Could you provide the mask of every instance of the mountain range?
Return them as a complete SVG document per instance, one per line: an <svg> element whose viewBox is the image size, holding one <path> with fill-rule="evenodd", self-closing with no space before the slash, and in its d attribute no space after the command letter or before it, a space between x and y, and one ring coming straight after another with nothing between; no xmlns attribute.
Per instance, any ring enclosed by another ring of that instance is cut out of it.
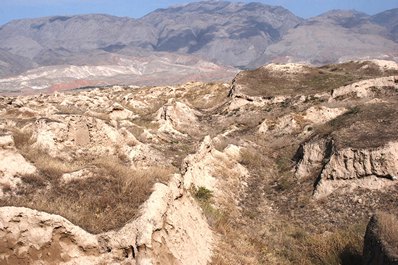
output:
<svg viewBox="0 0 398 265"><path fill-rule="evenodd" d="M141 62L150 57L144 64L150 63L154 58L175 57L171 64L181 64L176 56L182 56L183 66L191 69L198 60L207 61L217 65L221 72L233 72L230 67L243 69L254 68L270 62L302 62L316 64L323 64L354 59L379 58L398 60L398 8L386 11L372 16L356 11L333 10L309 19L300 18L285 8L258 3L235 3L223 1L203 1L154 11L139 19L98 14L47 17L32 19L14 20L0 27L0 77L4 78L23 73L30 69L38 68L48 70L48 67L71 65L80 66L119 65L122 60L133 61L139 58ZM161 74L169 71L167 66L149 70Z"/></svg>

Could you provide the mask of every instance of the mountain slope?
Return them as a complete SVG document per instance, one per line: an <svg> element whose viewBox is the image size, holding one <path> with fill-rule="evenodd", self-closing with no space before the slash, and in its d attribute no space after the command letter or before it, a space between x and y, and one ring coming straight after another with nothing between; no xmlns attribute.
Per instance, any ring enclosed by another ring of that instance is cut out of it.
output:
<svg viewBox="0 0 398 265"><path fill-rule="evenodd" d="M279 60L301 61L319 64L324 64L358 58L375 58L379 57L390 58L395 58L398 54L398 44L384 36L388 35L387 29L379 25L372 23L371 17L365 14L353 11L335 10L307 20L288 32L280 42L268 46L263 56L258 59L259 63L266 61Z"/></svg>
<svg viewBox="0 0 398 265"><path fill-rule="evenodd" d="M6 76L16 74L34 67L35 65L32 61L26 58L16 55L4 50L0 49L0 76Z"/></svg>
<svg viewBox="0 0 398 265"><path fill-rule="evenodd" d="M140 20L154 26L158 33L158 43L154 49L164 51L172 51L197 54L220 63L236 66L246 66L263 52L267 46L278 41L288 30L302 21L286 9L257 3L233 3L222 1L205 1L172 8L156 10Z"/></svg>
<svg viewBox="0 0 398 265"><path fill-rule="evenodd" d="M398 8L394 9L393 9L385 11L375 15L371 18L371 21L375 23L385 27L388 29L391 39L397 42L398 40Z"/></svg>
<svg viewBox="0 0 398 265"><path fill-rule="evenodd" d="M144 47L156 42L156 37L153 33L152 27L146 25L134 19L117 17L106 15L81 15L69 17L48 17L44 18L13 21L3 26L0 30L0 38L3 40L0 47L16 54L30 58L34 58L44 51L58 51L74 53L89 50L101 49L110 50L116 46L133 45L137 47Z"/></svg>
<svg viewBox="0 0 398 265"><path fill-rule="evenodd" d="M2 67L0 71L0 77L16 74L40 66L71 65L113 65L113 58L149 56L158 52L181 54L188 56L194 55L193 60L198 56L213 63L240 68L254 68L273 61L295 61L318 64L331 63L353 59L378 58L397 60L398 56L398 9L389 10L373 16L355 11L333 10L306 20L298 17L282 7L266 5L261 3L233 3L225 1L203 1L156 10L139 19L98 14L71 16L60 16L12 21L0 27L0 44Z"/></svg>

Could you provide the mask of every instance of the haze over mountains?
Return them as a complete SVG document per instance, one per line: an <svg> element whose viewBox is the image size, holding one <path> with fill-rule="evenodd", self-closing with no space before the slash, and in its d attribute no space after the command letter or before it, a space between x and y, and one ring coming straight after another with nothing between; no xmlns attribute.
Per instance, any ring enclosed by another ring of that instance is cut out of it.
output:
<svg viewBox="0 0 398 265"><path fill-rule="evenodd" d="M322 64L352 59L381 58L398 60L398 8L386 11L372 16L354 11L334 10L306 20L296 16L285 8L256 3L234 3L222 1L203 1L165 9L158 9L139 19L96 14L72 16L59 16L12 21L0 27L0 77L9 77L37 67L48 66L89 65L126 66L126 62L138 62L142 66L154 61L172 57L165 66L133 68L131 72L122 72L123 75L145 76L145 79L160 79L166 71L169 76L176 73L169 70L170 64L182 67L191 74L199 60L202 65L210 61L212 71L229 72L231 77L235 72L230 69L216 65L239 68L254 68L272 61L289 61ZM41 70L49 72L49 67Z"/></svg>

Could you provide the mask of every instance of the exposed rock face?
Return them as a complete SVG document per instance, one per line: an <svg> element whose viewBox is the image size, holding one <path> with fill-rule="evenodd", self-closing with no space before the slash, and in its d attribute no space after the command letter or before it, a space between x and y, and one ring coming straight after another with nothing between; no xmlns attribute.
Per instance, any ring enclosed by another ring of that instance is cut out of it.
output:
<svg viewBox="0 0 398 265"><path fill-rule="evenodd" d="M291 134L295 131L302 131L306 125L311 125L313 126L325 123L341 115L348 110L344 108L328 108L324 106L319 106L315 107L311 107L302 113L298 113L290 114L280 117L275 120L267 120L263 121L259 127L259 133L266 133L272 131L277 135Z"/></svg>
<svg viewBox="0 0 398 265"><path fill-rule="evenodd" d="M398 144L395 142L389 143L385 146L376 149L364 150L351 148L347 148L340 150L335 146L332 140L322 140L307 144L302 147L303 156L298 165L296 172L297 175L302 177L321 168L314 194L317 198L326 196L338 188L344 188L351 190L357 187L362 187L370 189L380 189L389 185L395 185L395 182L398 178Z"/></svg>
<svg viewBox="0 0 398 265"><path fill-rule="evenodd" d="M1 115L12 118L1 123L0 154L4 163L0 164L2 190L1 199L7 200L11 195L16 194L40 181L34 188L43 192L58 185L63 189L107 178L113 171L104 171L101 163L116 160L117 164L112 164L111 170L119 170L120 165L128 175L140 170L149 171L141 178L151 178L154 173L146 169L159 170L170 167L175 158L169 150L168 144L173 145L181 137L161 129L167 121L170 128L182 135L178 130L184 131L184 140L190 139L189 145L196 141L201 142L203 132L197 133L202 124L199 118L203 114L188 105L190 100L180 99L186 94L198 93L197 87L203 87L201 83L194 83L176 88L169 87L128 90L117 86L104 92L98 89L69 94L37 95L18 99L1 97L1 102L7 104ZM198 204L191 194L192 190L205 186L216 194L217 204L233 199L233 194L218 190L225 185L241 188L241 180L249 174L237 161L239 157L239 148L231 145L223 153L214 148L210 137L205 137L201 149L184 163L184 175L174 174L168 182L168 176L158 175L149 198L140 206L138 215L117 229L96 234L90 233L60 216L20 207L0 207L0 227L1 247L0 264L42 264L129 264L208 264L213 254L216 238ZM226 95L228 88L223 85L212 85ZM13 134L18 136L18 147L14 145ZM177 149L176 154L183 156L188 154ZM162 106L158 112L153 106L160 103ZM170 97L169 88L179 99ZM192 102L202 102L191 96ZM152 136L147 138L141 136L146 133ZM40 155L46 160L35 160ZM217 101L207 100L208 104ZM226 173L231 181L225 179ZM218 94L212 91L216 99Z"/></svg>
<svg viewBox="0 0 398 265"><path fill-rule="evenodd" d="M142 214L139 218L125 225L121 230L97 235L90 234L61 217L25 208L7 207L0 208L0 229L2 252L0 259L4 264L24 264L31 262L38 264L43 261L47 264L97 264L103 262L110 264L206 264L212 255L211 248L214 238L203 215L188 192L184 191L181 177L176 175L168 185L160 184L155 185L154 190L151 196L141 209Z"/></svg>
<svg viewBox="0 0 398 265"><path fill-rule="evenodd" d="M226 166L230 163L235 163L235 167L228 169L238 177L237 183L248 174L244 168L235 162L236 153L231 146L225 154L217 151L211 147L210 139L208 136L203 143L199 153L186 160L185 176L175 175L168 185L156 184L152 194L142 207L140 217L127 224L118 231L113 231L96 235L90 234L61 217L25 208L11 207L4 207L0 209L0 232L2 240L1 244L3 249L0 259L7 264L23 264L27 262L53 264L97 264L103 262L110 264L207 264L212 254L211 248L215 239L203 215L188 191L192 187L200 187L205 186L215 191L220 197L223 193L217 189L223 185L216 180L208 182L209 176L203 175L204 171L214 176L216 168ZM72 181L75 176L71 174L63 177L65 181ZM208 152L213 154L210 158ZM230 193L228 199L233 197Z"/></svg>
<svg viewBox="0 0 398 265"><path fill-rule="evenodd" d="M397 83L397 79L393 75L389 77L384 77L375 79L367 80L362 81L339 88L332 91L332 98L335 99L338 97L342 97L350 94L355 96L359 98L363 98L370 97L372 93L377 93L377 91L383 90L396 89Z"/></svg>
<svg viewBox="0 0 398 265"><path fill-rule="evenodd" d="M0 137L0 196L2 196L4 190L14 190L21 181L17 176L23 175L27 175L36 173L36 168L24 158L21 154L17 152L12 135L4 135Z"/></svg>
<svg viewBox="0 0 398 265"><path fill-rule="evenodd" d="M39 264L43 262L47 264L75 264L78 262L88 264L94 264L99 261L98 256L101 252L106 253L105 249L101 250L96 236L90 234L72 224L62 217L48 214L25 208L7 207L3 207L0 211L0 225L1 243L2 249L0 259L3 264Z"/></svg>
<svg viewBox="0 0 398 265"><path fill-rule="evenodd" d="M263 55L258 61L274 59L286 62L308 62L318 64L330 63L336 59L340 62L360 57L369 56L375 58L382 58L389 55L396 56L391 54L392 51L397 44L394 40L386 36L387 26L378 25L372 21L378 15L371 17L363 13L354 11L334 10L325 13L319 16L310 18L293 28L278 42L268 46ZM383 43L383 49L377 49L375 48ZM338 44L333 41L339 39ZM316 50L316 57L314 55Z"/></svg>
<svg viewBox="0 0 398 265"><path fill-rule="evenodd" d="M200 146L197 153L189 156L183 161L183 169L185 182L184 184L186 189L190 189L193 184L196 187L204 187L214 192L214 194L217 199L217 203L221 204L225 204L228 202L232 202L237 205L239 201L239 194L245 189L246 181L249 176L248 170L236 161L240 159L239 147L232 145L227 146L223 152L216 150L213 145L211 138L207 136Z"/></svg>
<svg viewBox="0 0 398 265"><path fill-rule="evenodd" d="M233 3L225 1L214 2L210 1L203 1L182 6L156 10L141 19L154 26L159 34L159 40L155 49L165 51L177 51L198 54L205 57L228 65L241 66L248 65L260 55L268 45L277 41L291 28L298 24L302 20L284 8L265 5L260 3Z"/></svg>
<svg viewBox="0 0 398 265"><path fill-rule="evenodd" d="M189 130L193 131L199 127L197 116L201 114L200 113L191 109L190 107L185 104L181 102L175 102L173 99L164 106L158 111L156 120L161 124L160 130L166 133L170 133L182 136L184 135L184 131Z"/></svg>
<svg viewBox="0 0 398 265"><path fill-rule="evenodd" d="M387 241L385 237L390 235L386 235L386 229L383 229L383 226L391 224L392 223L386 222L386 219L391 219L392 217L387 214L378 214L371 217L367 227L364 242L364 247L363 252L364 258L363 265L392 265L398 264L398 254L395 246L393 246ZM394 228L396 225L396 219L394 217L392 224ZM388 228L392 230L392 227Z"/></svg>

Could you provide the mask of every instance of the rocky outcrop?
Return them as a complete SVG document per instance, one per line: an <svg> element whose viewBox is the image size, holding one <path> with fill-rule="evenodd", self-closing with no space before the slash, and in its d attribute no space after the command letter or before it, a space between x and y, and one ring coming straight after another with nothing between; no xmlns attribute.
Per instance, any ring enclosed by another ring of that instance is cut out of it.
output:
<svg viewBox="0 0 398 265"><path fill-rule="evenodd" d="M388 214L381 213L373 216L368 223L364 240L363 259L363 265L394 265L398 264L398 253L396 245L391 245L391 243L386 240L386 237L394 237L396 232L395 228L397 227L398 223L396 219L392 216ZM387 225L392 225L392 227L385 227ZM385 234L389 232L393 234Z"/></svg>
<svg viewBox="0 0 398 265"><path fill-rule="evenodd" d="M101 263L114 264L207 264L212 254L213 235L200 209L188 191L184 190L182 176L176 175L168 185L156 183L153 194L141 208L141 216L137 219L132 221L119 230L96 235L90 234L61 217L25 208L9 207L0 208L0 230L1 246L0 263L5 264L40 264L44 263L49 264L97 264Z"/></svg>
<svg viewBox="0 0 398 265"><path fill-rule="evenodd" d="M199 125L197 116L201 116L199 112L192 109L184 103L173 100L170 100L168 103L158 110L156 117L156 119L161 125L159 131L166 133L173 134L179 136L185 136L184 131L189 130L195 130Z"/></svg>
<svg viewBox="0 0 398 265"><path fill-rule="evenodd" d="M262 67L263 69L268 71L275 75L285 75L287 76L291 75L304 74L308 72L308 65L302 64L293 63L279 64L272 63L266 65Z"/></svg>
<svg viewBox="0 0 398 265"><path fill-rule="evenodd" d="M397 91L394 87L370 87L378 80L367 80L366 87L370 92L361 100L351 91L332 98L332 90L339 86L347 87L347 80L362 80L375 70L378 76L384 75L368 63L350 63L315 68L298 65L273 65L264 67L246 83L235 81L227 98L228 86L224 84L189 83L179 86L140 88L117 87L14 98L0 96L0 182L2 187L0 215L0 264L11 264L192 264L225 263L251 264L256 263L277 264L286 262L286 257L280 257L280 249L302 242L299 237L289 235L299 227L312 238L314 232L332 231L361 220L376 209L393 206L390 202L396 200L395 183L398 176ZM7 207L12 205L29 207L59 214L55 215L25 208ZM293 169L292 155L301 143L294 157L296 179L289 171ZM311 200L311 190L316 198L329 196L327 200ZM270 257L262 256L263 249L270 250ZM279 229L285 222L289 221L289 229ZM365 193L363 188L378 189ZM389 65L383 73L390 74ZM359 73L350 76L351 70Z"/></svg>
<svg viewBox="0 0 398 265"><path fill-rule="evenodd" d="M216 203L221 204L232 203L236 205L238 204L239 194L245 189L246 181L249 176L248 170L237 162L240 158L240 148L234 145L229 145L221 152L214 148L212 140L208 135L203 141L195 154L190 155L184 160L182 170L184 173L184 184L186 189L202 187L211 190L216 198Z"/></svg>
<svg viewBox="0 0 398 265"><path fill-rule="evenodd" d="M25 208L7 207L0 208L0 244L1 248L0 263L5 264L83 264L97 264L100 260L99 255L108 253L105 246L101 248L96 236L88 233L61 217Z"/></svg>
<svg viewBox="0 0 398 265"><path fill-rule="evenodd" d="M384 146L378 148L370 149L346 148L340 149L335 145L333 140L322 139L309 142L301 146L296 155L298 162L296 169L296 175L300 177L304 177L314 173L319 172L318 178L313 195L318 198L326 196L339 188L343 188L347 190L353 190L354 188L361 187L371 189L381 189L390 185L395 185L398 178L398 142L391 142Z"/></svg>
<svg viewBox="0 0 398 265"><path fill-rule="evenodd" d="M344 97L349 97L354 96L358 98L362 98L369 97L376 94L378 92L388 92L389 90L396 91L398 88L398 76L392 76L388 77L384 77L366 80L361 81L345 86L332 90L331 99L336 99Z"/></svg>
<svg viewBox="0 0 398 265"><path fill-rule="evenodd" d="M10 207L0 208L0 234L2 249L0 261L5 264L40 264L44 262L48 264L185 264L207 264L210 260L215 239L201 210L189 192L193 188L205 187L213 191L218 202L222 204L236 199L236 193L243 188L244 180L248 175L247 170L237 162L240 156L238 147L230 145L222 152L218 151L214 148L210 137L206 137L197 153L189 156L184 163L183 176L178 174L174 175L168 184L156 183L149 199L141 206L140 215L137 219L131 221L119 230L106 232L96 235L89 233L60 216L37 211L26 208ZM89 177L90 170L84 169L75 172L64 174L62 178L65 183L78 179ZM220 190L223 186L231 187L228 194Z"/></svg>
<svg viewBox="0 0 398 265"><path fill-rule="evenodd" d="M36 168L23 157L16 149L14 144L14 140L12 135L7 134L0 137L0 196L3 196L3 191L8 190L14 190L21 181L19 176L33 174L36 172Z"/></svg>
<svg viewBox="0 0 398 265"><path fill-rule="evenodd" d="M305 111L301 113L291 113L281 117L279 117L274 120L267 119L261 123L258 129L259 133L267 133L271 132L275 135L291 134L296 131L303 131L305 125L312 126L322 124L327 122L345 113L348 110L345 108L330 108L323 106L317 106L315 107L310 107Z"/></svg>

